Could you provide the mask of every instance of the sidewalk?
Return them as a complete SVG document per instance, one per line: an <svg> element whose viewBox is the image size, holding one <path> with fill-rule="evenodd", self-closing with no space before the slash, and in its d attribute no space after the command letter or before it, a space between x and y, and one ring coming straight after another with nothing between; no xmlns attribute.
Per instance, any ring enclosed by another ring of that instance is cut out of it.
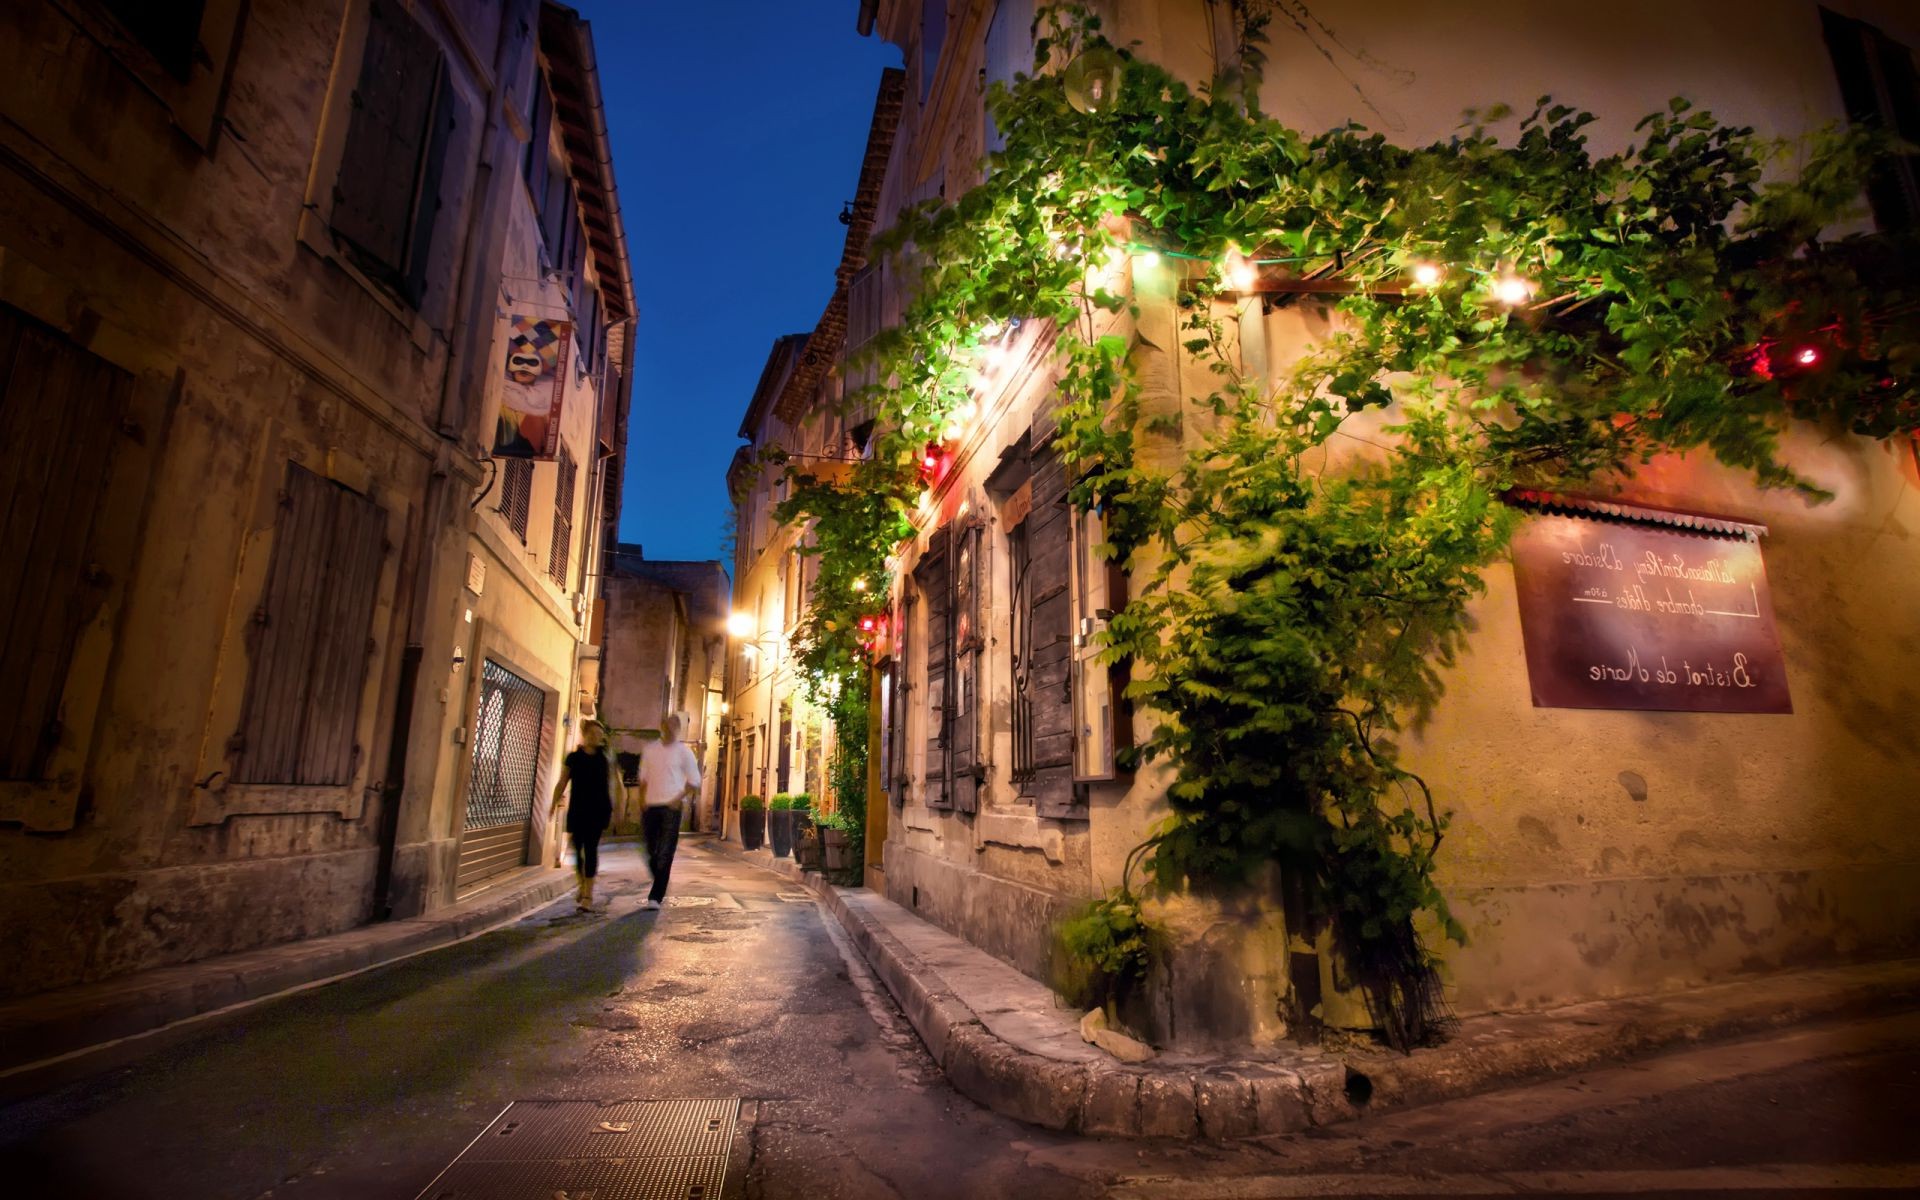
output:
<svg viewBox="0 0 1920 1200"><path fill-rule="evenodd" d="M0 1003L0 1077L11 1091L24 1075L111 1043L160 1030L179 1022L311 984L335 979L473 937L572 891L572 872L533 866L520 871L468 899L415 918L370 925L340 933L167 967Z"/></svg>
<svg viewBox="0 0 1920 1200"><path fill-rule="evenodd" d="M991 1109L1049 1128L1096 1134L1227 1139L1290 1132L1390 1109L1429 1104L1697 1044L1820 1019L1920 1008L1920 960L1779 974L1668 994L1599 1001L1547 1011L1468 1018L1447 1044L1403 1055L1381 1048L1338 1053L1302 1046L1268 1058L1236 1060L1161 1055L1141 1066L1126 1066L1080 1038L1077 1013L1059 1007L1049 988L873 892L829 886L791 861L716 840L710 847L802 882L836 918L876 971L957 1089Z"/></svg>

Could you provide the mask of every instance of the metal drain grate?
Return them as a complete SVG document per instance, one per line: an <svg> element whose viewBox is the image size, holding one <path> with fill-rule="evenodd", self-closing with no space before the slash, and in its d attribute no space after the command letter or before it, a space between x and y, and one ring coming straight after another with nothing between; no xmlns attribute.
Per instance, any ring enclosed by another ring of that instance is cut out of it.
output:
<svg viewBox="0 0 1920 1200"><path fill-rule="evenodd" d="M517 1102L508 1106L420 1196L423 1200L720 1200L740 1102L736 1098L622 1103Z"/></svg>

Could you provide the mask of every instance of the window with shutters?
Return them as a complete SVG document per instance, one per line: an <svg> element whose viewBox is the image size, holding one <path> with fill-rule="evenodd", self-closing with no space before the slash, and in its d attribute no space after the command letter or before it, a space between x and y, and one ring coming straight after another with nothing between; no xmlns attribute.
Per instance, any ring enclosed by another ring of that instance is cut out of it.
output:
<svg viewBox="0 0 1920 1200"><path fill-rule="evenodd" d="M104 6L169 75L182 82L189 80L206 6L205 0L102 0Z"/></svg>
<svg viewBox="0 0 1920 1200"><path fill-rule="evenodd" d="M341 785L352 781L362 748L355 743L361 702L372 649L372 624L377 589L385 553L386 513L373 501L291 462L280 497L265 591L248 630L249 667L240 727L228 746L234 783Z"/></svg>
<svg viewBox="0 0 1920 1200"><path fill-rule="evenodd" d="M49 766L61 747L83 743L98 687L83 705L69 694L70 670L82 635L112 604L131 568L144 494L114 497L115 472L143 455L147 434L128 411L135 383L130 375L15 310L0 305L0 499L0 667L0 781L34 781L50 778ZM2 809L0 819L19 819Z"/></svg>
<svg viewBox="0 0 1920 1200"><path fill-rule="evenodd" d="M502 461L501 493L498 511L523 544L527 541L530 513L531 486L533 471L532 461L527 459L510 458Z"/></svg>
<svg viewBox="0 0 1920 1200"><path fill-rule="evenodd" d="M895 612L892 626L896 633L891 674L892 696L886 733L884 784L894 805L904 805L911 774L907 753L908 700L913 686L911 680L912 623L916 615L912 588L902 586L900 604Z"/></svg>
<svg viewBox="0 0 1920 1200"><path fill-rule="evenodd" d="M577 469L564 442L560 447L556 464L557 470L552 535L548 560L548 574L553 583L564 589L571 550Z"/></svg>
<svg viewBox="0 0 1920 1200"><path fill-rule="evenodd" d="M1868 195L1876 221L1883 230L1910 230L1920 227L1920 141L1920 79L1911 50L1873 25L1821 8L1823 29L1850 121L1861 126L1883 130L1906 143L1906 153L1885 157L1869 181Z"/></svg>
<svg viewBox="0 0 1920 1200"><path fill-rule="evenodd" d="M949 694L952 659L951 604L948 529L943 527L932 535L930 546L915 569L915 582L922 610L925 682L922 775L924 804L931 809L951 808L949 789L951 698Z"/></svg>
<svg viewBox="0 0 1920 1200"><path fill-rule="evenodd" d="M1034 774L1033 709L1030 682L1032 665L1031 576L1027 524L1023 519L1008 532L1010 571L1008 658L1010 685L1010 758L1009 780L1019 796L1030 797Z"/></svg>
<svg viewBox="0 0 1920 1200"><path fill-rule="evenodd" d="M329 225L361 270L395 289L416 308L424 296L445 161L456 114L454 90L439 43L395 0L371 0L359 73L351 96L346 135L333 193Z"/></svg>
<svg viewBox="0 0 1920 1200"><path fill-rule="evenodd" d="M1026 603L1030 668L1025 673L1025 689L1031 714L1032 759L1030 788L1038 816L1085 820L1088 811L1084 791L1073 780L1074 765L1071 666L1073 612L1071 590L1072 524L1069 514L1066 470L1056 454L1035 454L1029 479L1031 507L1025 521L1027 546Z"/></svg>
<svg viewBox="0 0 1920 1200"><path fill-rule="evenodd" d="M140 91L164 108L174 129L203 150L211 150L219 130L228 84L247 12L247 0L96 0L90 4L61 3L56 7L139 84Z"/></svg>

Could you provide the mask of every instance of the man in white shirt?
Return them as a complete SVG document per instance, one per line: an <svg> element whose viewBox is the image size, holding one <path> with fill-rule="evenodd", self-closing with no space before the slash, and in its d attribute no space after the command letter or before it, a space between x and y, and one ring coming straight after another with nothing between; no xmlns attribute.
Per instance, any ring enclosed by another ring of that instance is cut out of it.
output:
<svg viewBox="0 0 1920 1200"><path fill-rule="evenodd" d="M645 744L641 752L640 777L645 799L642 827L652 879L650 894L640 907L656 910L664 900L681 822L682 803L698 798L701 781L699 765L693 751L680 739L684 722L678 714L669 714L662 722L660 740Z"/></svg>

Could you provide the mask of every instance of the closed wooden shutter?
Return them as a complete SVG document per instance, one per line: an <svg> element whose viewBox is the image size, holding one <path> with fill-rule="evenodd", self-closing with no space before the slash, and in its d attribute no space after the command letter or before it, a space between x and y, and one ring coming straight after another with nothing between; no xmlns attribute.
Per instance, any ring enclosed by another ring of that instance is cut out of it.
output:
<svg viewBox="0 0 1920 1200"><path fill-rule="evenodd" d="M523 544L527 541L529 524L532 469L532 461L516 458L503 460L499 511Z"/></svg>
<svg viewBox="0 0 1920 1200"><path fill-rule="evenodd" d="M1882 130L1910 145L1920 140L1920 81L1911 50L1868 23L1843 16L1822 7L1821 12L1824 33L1850 120L1864 127ZM1876 164L1868 185L1868 196L1877 223L1884 231L1909 230L1920 224L1920 154L1910 152L1883 156Z"/></svg>
<svg viewBox="0 0 1920 1200"><path fill-rule="evenodd" d="M76 639L104 603L112 574L130 569L130 549L111 556L101 552L116 530L137 520L137 512L105 511L102 502L116 457L130 447L137 430L123 424L132 378L52 331L0 306L0 636L0 779L37 780L62 736L60 707Z"/></svg>
<svg viewBox="0 0 1920 1200"><path fill-rule="evenodd" d="M1031 478L1032 509L1027 519L1031 668L1027 675L1033 741L1032 786L1038 816L1085 820L1088 806L1073 781L1073 720L1070 671L1072 613L1070 589L1071 535L1064 464L1051 451L1034 456Z"/></svg>
<svg viewBox="0 0 1920 1200"><path fill-rule="evenodd" d="M911 588L903 587L901 604L894 626L896 634L892 672L893 696L889 732L889 752L890 772L885 781L892 802L896 807L904 804L911 774L906 752L909 699L913 687L910 677L911 624L914 613L914 599Z"/></svg>
<svg viewBox="0 0 1920 1200"><path fill-rule="evenodd" d="M949 527L943 527L932 535L930 548L915 570L916 581L925 612L926 648L924 799L928 808L943 809L952 807L948 788L950 707L948 693L951 663Z"/></svg>
<svg viewBox="0 0 1920 1200"><path fill-rule="evenodd" d="M953 610L948 732L951 747L948 762L951 803L956 812L976 812L980 769L977 752L978 723L977 700L980 650L984 642L980 629L980 525L973 523L960 524L951 532Z"/></svg>
<svg viewBox="0 0 1920 1200"><path fill-rule="evenodd" d="M435 145L444 155L445 137L434 121L436 99L442 95L444 70L441 51L429 33L393 0L372 0L359 78L352 94L348 129L336 182L330 223L334 231L358 251L364 265L379 268L396 284L412 275L409 248L417 230L416 214L432 204L422 201L422 185ZM430 164L437 183L439 164Z"/></svg>
<svg viewBox="0 0 1920 1200"><path fill-rule="evenodd" d="M558 469L551 543L549 553L549 577L556 585L565 588L572 538L577 468L564 444L560 447L556 465Z"/></svg>
<svg viewBox="0 0 1920 1200"><path fill-rule="evenodd" d="M265 593L252 621L247 689L240 729L230 744L235 782L337 786L352 781L361 750L356 741L361 695L372 649L372 618L385 545L386 513L372 501L290 462L281 499Z"/></svg>

